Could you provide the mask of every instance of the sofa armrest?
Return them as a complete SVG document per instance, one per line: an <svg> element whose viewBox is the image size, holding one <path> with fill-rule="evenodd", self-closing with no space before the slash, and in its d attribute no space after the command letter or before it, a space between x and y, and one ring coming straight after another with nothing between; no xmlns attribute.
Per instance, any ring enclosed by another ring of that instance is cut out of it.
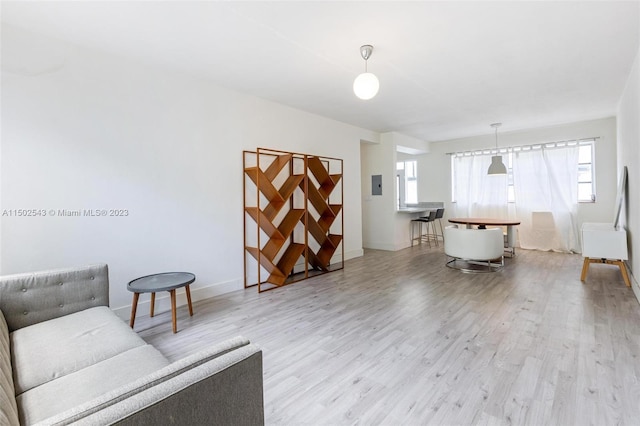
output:
<svg viewBox="0 0 640 426"><path fill-rule="evenodd" d="M98 264L89 266L1 276L0 281L0 309L4 315L10 331L93 307L100 306L109 306L109 296L108 268L106 264Z"/></svg>
<svg viewBox="0 0 640 426"><path fill-rule="evenodd" d="M150 424L170 424L209 425L213 424L258 425L264 424L262 354L261 349L240 336L215 345L183 359L179 360L160 370L70 410L43 421L42 425L84 425L107 424L131 425Z"/></svg>

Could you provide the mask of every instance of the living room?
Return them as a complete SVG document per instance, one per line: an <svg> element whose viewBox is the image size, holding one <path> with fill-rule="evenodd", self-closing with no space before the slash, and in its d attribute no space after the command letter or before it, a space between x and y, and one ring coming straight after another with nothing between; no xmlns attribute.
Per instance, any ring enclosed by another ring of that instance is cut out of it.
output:
<svg viewBox="0 0 640 426"><path fill-rule="evenodd" d="M332 3L333 11L320 3L253 3L165 2L162 8L152 2L2 2L2 128L0 212L33 209L46 213L36 217L3 215L0 230L0 274L4 275L103 262L109 265L110 306L123 320L128 320L133 299L125 285L134 278L162 271L191 271L198 277L191 289L196 308L193 320L183 314L178 319L183 336L214 306L225 310L242 299L265 315L286 294L314 295L304 282L258 296L256 288L244 289L242 151L262 147L341 158L344 162L344 272L355 288L366 290L354 275L368 256L400 275L392 262L422 276L415 264L422 256L432 261L427 270L439 279L470 280L442 271L444 254L424 247L380 253L370 241L378 232L390 246L409 245L408 237L365 225L365 216L381 211L369 196L369 175L380 174L387 178L394 174L396 150L384 137L395 131L423 144L429 152L418 156L420 201L443 201L447 212L452 212L449 153L494 147L495 139L489 123L504 122L497 137L501 147L595 137L596 202L580 204L580 222L612 222L619 173L627 166L629 187L622 218L628 237L632 290L626 291L617 270L593 266L593 278L614 283L618 301L637 317L638 306L626 305L640 290L633 271L640 271L640 256L634 252L635 236L640 235L637 198L640 83L638 2L595 2L502 4L489 2L404 4ZM580 254L525 252L510 265L531 274L537 261L561 268L554 280L580 274ZM293 423L306 417L274 415L278 403L268 395L288 395L274 383L279 373L268 357L276 336L270 341L251 340L265 348L265 363L271 363L265 379L265 410L267 423ZM380 93L368 102L355 98L350 85L366 64L357 49L368 42L375 46L366 66L380 78ZM166 315L155 318L142 317L135 328L174 357ZM566 57L545 38L537 45L534 28L553 33L565 17L580 16L556 42L563 46L593 47ZM403 53L402 66L393 55L414 38L409 29L424 25L435 31ZM390 417L363 416L373 423L433 423L433 418L395 415ZM523 66L520 87L508 79L510 52L524 52L515 62ZM384 164L362 163L362 152L373 146L389 152ZM548 49L554 62L533 66L527 57ZM383 184L383 197L389 196L390 222L395 219L392 185ZM355 423L358 418L317 417L318 423ZM489 57L473 42L497 43ZM462 55L455 52L447 42L472 45ZM157 300L157 312L169 312L169 297ZM516 269L497 277L500 283L519 275ZM528 37L519 43L513 28L522 27ZM277 88L270 84L277 74L289 84ZM456 85L469 95L445 96ZM323 44L323 27L336 33ZM581 108L566 108L566 99L581 103ZM546 73L541 86L527 85ZM550 18L527 27L527 19ZM184 293L178 293L178 306L186 305ZM507 103L520 97L528 102L516 105ZM336 114L350 111L351 122ZM140 312L146 311L149 302L142 298ZM587 42L577 39L581 26ZM447 57L457 68L445 68ZM406 74L412 60L417 70ZM557 264L570 265L570 273Z"/></svg>

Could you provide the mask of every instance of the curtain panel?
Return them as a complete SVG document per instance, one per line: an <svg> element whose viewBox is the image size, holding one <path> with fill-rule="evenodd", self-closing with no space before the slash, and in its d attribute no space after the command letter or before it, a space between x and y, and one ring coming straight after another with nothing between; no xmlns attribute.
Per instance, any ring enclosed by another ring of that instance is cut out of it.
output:
<svg viewBox="0 0 640 426"><path fill-rule="evenodd" d="M455 187L456 199L456 217L487 217L508 218L508 201L507 196L508 192L506 175L487 175L487 171L491 162L491 155L464 155L454 157L456 177Z"/></svg>
<svg viewBox="0 0 640 426"><path fill-rule="evenodd" d="M580 252L576 217L578 204L578 145L555 148L545 148L524 150L513 153L513 172L516 215L522 222L518 229L521 248L526 248L567 252Z"/></svg>
<svg viewBox="0 0 640 426"><path fill-rule="evenodd" d="M511 150L514 198L515 218L521 221L518 231L520 247L528 249L550 250L562 252L580 252L576 215L578 204L578 160L579 146L577 144L551 147L540 145L523 149ZM456 217L479 217L514 218L509 216L508 185L508 175L487 175L492 153L474 153L470 154L454 154L453 165L455 169L454 188L456 199ZM507 155L503 154L503 161L507 162Z"/></svg>

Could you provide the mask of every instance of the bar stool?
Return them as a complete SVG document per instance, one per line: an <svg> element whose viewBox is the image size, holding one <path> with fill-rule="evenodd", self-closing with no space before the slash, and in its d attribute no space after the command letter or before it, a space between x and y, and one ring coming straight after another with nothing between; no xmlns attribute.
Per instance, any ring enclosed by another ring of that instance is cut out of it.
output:
<svg viewBox="0 0 640 426"><path fill-rule="evenodd" d="M417 239L421 244L424 239L429 245L431 248L431 240L435 235L435 223L436 211L431 211L429 216L417 218L411 220L411 244L413 247L413 242ZM418 237L414 237L415 226L417 223L419 230ZM426 233L422 234L422 225L424 222L427 226ZM429 223L433 224L434 233L432 235L429 231ZM438 247L438 242L436 237L435 242Z"/></svg>
<svg viewBox="0 0 640 426"><path fill-rule="evenodd" d="M430 248L432 239L438 247L439 246L438 237L435 225L435 222L437 214L437 210L433 210L429 212L429 216L421 217L426 223L427 229L425 234L423 234L425 239L429 244ZM434 232L430 232L430 224L433 231Z"/></svg>
<svg viewBox="0 0 640 426"><path fill-rule="evenodd" d="M438 221L440 229L441 230L440 235L442 239L444 243L444 235L442 223L441 219L443 218L444 213L445 209L443 208L438 208L436 211L435 219ZM435 222L434 224L434 232L435 230ZM436 234L436 240L437 238L437 232Z"/></svg>
<svg viewBox="0 0 640 426"><path fill-rule="evenodd" d="M417 239L421 245L422 241L422 225L425 221L424 219L420 218L415 218L417 219L412 219L410 222L410 231L411 247L413 247L415 239L416 241ZM415 232L415 228L416 224L418 227L418 236L414 237Z"/></svg>

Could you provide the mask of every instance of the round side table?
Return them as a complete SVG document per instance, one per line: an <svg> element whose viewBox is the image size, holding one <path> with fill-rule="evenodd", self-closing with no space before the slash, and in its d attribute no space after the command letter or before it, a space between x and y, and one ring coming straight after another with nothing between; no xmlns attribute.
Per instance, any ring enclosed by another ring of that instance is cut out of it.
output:
<svg viewBox="0 0 640 426"><path fill-rule="evenodd" d="M196 278L194 274L187 272L168 272L149 275L132 280L127 285L127 289L134 293L130 321L130 328L134 327L137 305L140 293L151 293L150 316L154 317L155 293L162 291L168 291L170 295L172 311L172 321L173 333L177 333L176 302L176 289L183 287L185 288L190 316L193 316L193 312L189 285L194 282Z"/></svg>

